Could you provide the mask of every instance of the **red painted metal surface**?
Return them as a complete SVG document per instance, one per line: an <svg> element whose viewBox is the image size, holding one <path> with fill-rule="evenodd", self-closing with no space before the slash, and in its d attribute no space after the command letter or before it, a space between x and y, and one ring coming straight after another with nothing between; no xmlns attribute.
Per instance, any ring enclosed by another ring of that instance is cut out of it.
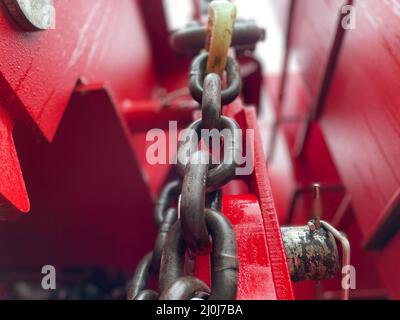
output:
<svg viewBox="0 0 400 320"><path fill-rule="evenodd" d="M126 133L121 123L114 101L102 87L76 92L71 99L56 135L51 143L44 141L39 142L23 124L16 127L14 135L32 205L29 215L25 215L13 222L0 224L0 267L6 269L39 268L45 264L51 264L58 268L80 266L114 267L129 271L152 246L156 232L152 216L153 202Z"/></svg>
<svg viewBox="0 0 400 320"><path fill-rule="evenodd" d="M59 1L55 3L57 15L57 29L43 32L26 32L20 29L2 8L0 12L0 91L1 125L4 137L1 141L1 162L4 168L0 173L0 195L3 199L2 203L10 206L22 212L29 212L29 203L15 151L10 137L15 121L21 121L48 140L52 140L78 79L83 78L88 83L106 82L111 94L118 105L127 100L149 98L155 75L151 59L150 46L138 8L137 1L123 0L118 2L101 0L91 3L85 1L75 0L72 5L70 1Z"/></svg>
<svg viewBox="0 0 400 320"><path fill-rule="evenodd" d="M277 300L279 298L291 299L290 290L283 294L275 286L275 282L270 255L273 251L273 248L268 248L263 218L258 199L255 195L249 194L250 195L232 196L224 196L222 212L226 212L234 228L237 237L238 245L238 253L240 269L239 273L238 294L237 298L241 300Z"/></svg>
<svg viewBox="0 0 400 320"><path fill-rule="evenodd" d="M271 191L266 165L263 148L255 111L251 108L246 108L234 116L243 129L247 129L254 130L254 171L250 181L250 188L257 197L259 202L263 222L268 253L276 295L277 300L288 299L293 299L292 287L289 273L287 267L286 257L281 237L279 224ZM229 111L225 113L230 116L234 115ZM254 282L253 286L257 286Z"/></svg>
<svg viewBox="0 0 400 320"><path fill-rule="evenodd" d="M399 251L398 214L400 182L398 178L399 138L398 132L400 115L398 111L398 42L395 31L398 27L398 6L394 3L371 0L355 2L356 16L356 29L346 31L344 38L339 38L338 17L343 1L297 1L292 22L292 31L289 36L288 54L291 60L297 57L298 70L288 74L285 82L283 102L280 106L276 93L272 96L275 110L281 110L282 121L278 127L276 148L269 169L278 214L282 222L288 221L288 214L293 197L293 190L300 190L309 183L320 182L325 185L343 186L343 191L334 193L324 192L322 196L324 203L324 216L349 236L352 246L352 263L357 269L357 289L351 292L352 298L399 298L400 279L389 261L397 261ZM324 282L322 292L318 296L315 284L294 284L296 297L309 299L317 297L332 298L338 297L340 278L334 283ZM303 224L311 217L311 194L300 193L290 223ZM319 109L311 123L304 150L299 158L295 152L305 123L310 117L310 111ZM327 60L333 58L333 69L326 68ZM266 82L278 83L280 79L275 76Z"/></svg>
<svg viewBox="0 0 400 320"><path fill-rule="evenodd" d="M321 124L339 172L352 198L355 215L360 226L363 244L369 244L372 248L381 250L376 259L382 278L392 297L400 298L400 277L393 277L388 259L396 260L400 247L400 238L398 232L398 209L392 212L387 211L395 203L399 203L398 194L400 190L400 170L398 164L400 153L400 140L399 136L400 120L398 87L399 83L398 71L400 58L397 31L399 26L398 7L387 2L374 1L356 2L357 16L357 29L349 32L345 41ZM384 235L397 234L380 244L373 240L377 234ZM336 129L340 120L340 130ZM391 221L388 226L384 220ZM358 63L353 63L356 56Z"/></svg>
<svg viewBox="0 0 400 320"><path fill-rule="evenodd" d="M142 152L138 146L143 146L145 136L135 138L124 121L123 112L134 101L150 99L159 77L152 60L153 53L141 9L142 2L134 0L90 2L77 0L72 2L56 1L57 29L35 33L21 31L1 7L0 14L0 162L0 211L2 218L19 220L0 225L2 239L0 266L6 268L21 268L38 267L48 262L57 266L107 266L130 270L151 246L155 232L150 214L156 191L166 180L170 169L166 166L156 169L151 182L140 164ZM15 213L29 211L29 215L19 215Z"/></svg>
<svg viewBox="0 0 400 320"><path fill-rule="evenodd" d="M313 104L317 100L324 78L328 61L335 40L337 29L340 24L341 8L350 1L346 0L333 0L323 1L301 0L295 2L293 18L291 22L293 26L289 44L290 48L290 54L289 59L295 59L298 64L299 71L307 87L307 89Z"/></svg>

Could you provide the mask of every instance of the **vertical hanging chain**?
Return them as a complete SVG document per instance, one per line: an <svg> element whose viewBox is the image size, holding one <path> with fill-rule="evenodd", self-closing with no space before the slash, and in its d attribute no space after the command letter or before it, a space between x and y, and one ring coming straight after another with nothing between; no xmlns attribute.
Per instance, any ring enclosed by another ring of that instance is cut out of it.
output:
<svg viewBox="0 0 400 320"><path fill-rule="evenodd" d="M194 59L190 70L189 89L194 100L202 105L202 118L190 124L187 139L179 145L176 169L181 179L167 184L156 204L154 218L159 230L153 251L144 257L138 266L134 276L128 286L128 299L157 299L166 300L206 298L213 300L229 300L236 299L239 264L237 254L237 241L231 223L220 211L221 188L235 177L239 159L242 155L242 138L239 125L232 119L222 115L222 107L234 101L240 95L242 84L238 64L234 58L228 56L236 15L236 7L227 0L217 0L210 4L206 46L209 52L201 53ZM210 255L211 259L211 288L193 275L192 265L196 255ZM218 133L223 143L223 150L216 150L212 144L205 142L208 150L200 149L198 144L201 139L201 132L205 129ZM147 289L150 276L159 277L159 292ZM224 155L220 164L209 164L214 152ZM170 207L171 199L178 198L180 193L180 200L176 208ZM223 87L224 77L226 73L226 87Z"/></svg>

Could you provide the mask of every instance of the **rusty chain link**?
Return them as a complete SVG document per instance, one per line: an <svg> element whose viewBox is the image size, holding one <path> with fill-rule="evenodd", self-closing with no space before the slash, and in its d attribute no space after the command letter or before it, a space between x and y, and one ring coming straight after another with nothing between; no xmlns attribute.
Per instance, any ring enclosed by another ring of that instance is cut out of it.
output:
<svg viewBox="0 0 400 320"><path fill-rule="evenodd" d="M181 183L178 179L167 184L162 191L156 203L154 211L154 219L157 226L160 227L164 220L164 215L169 207L170 203L173 198L177 199L178 196L180 192L180 185Z"/></svg>
<svg viewBox="0 0 400 320"><path fill-rule="evenodd" d="M217 129L219 130L221 125L221 79L218 75L211 73L206 76L204 80L204 93L202 101L202 110L203 128L208 130Z"/></svg>
<svg viewBox="0 0 400 320"><path fill-rule="evenodd" d="M194 60L192 64L190 73L189 86L190 92L192 96L197 102L201 104L203 99L204 86L204 80L207 74L206 70L209 53L205 52L198 55ZM238 63L232 58L228 57L226 68L225 67L227 78L227 87L221 91L221 104L226 105L232 103L239 95L241 91L242 86L242 82Z"/></svg>
<svg viewBox="0 0 400 320"><path fill-rule="evenodd" d="M222 163L210 169L207 174L207 179L206 183L208 192L215 191L224 185L235 176L235 171L238 166L238 160L242 155L242 143L241 139L240 128L236 121L230 118L224 116L220 116L221 124L221 133L224 139L224 151ZM180 143L178 151L178 159L176 168L178 173L181 177L184 177L187 165L190 161L192 155L191 151L198 148L197 144L203 128L203 120L199 119L191 124L188 128L188 132L187 139L182 143Z"/></svg>
<svg viewBox="0 0 400 320"><path fill-rule="evenodd" d="M163 249L170 229L172 225L176 222L177 218L177 211L175 208L171 208L166 212L164 220L160 227L155 243L152 256L150 267L150 271L154 274L158 274L160 270L160 266Z"/></svg>
<svg viewBox="0 0 400 320"><path fill-rule="evenodd" d="M128 290L128 300L134 300L138 295L140 293L147 287L150 274L150 265L152 257L152 251L145 256L143 258L139 263L137 267L134 275L132 279L128 285L127 292Z"/></svg>
<svg viewBox="0 0 400 320"><path fill-rule="evenodd" d="M218 212L210 209L205 209L205 217L209 233L212 240L211 261L211 291L210 300L233 300L236 298L238 265L237 252L236 237L231 225L225 216ZM160 281L160 288L162 292L168 288L176 281L184 275L185 255L187 245L184 240L181 223L178 221L171 229L165 246L161 264Z"/></svg>
<svg viewBox="0 0 400 320"><path fill-rule="evenodd" d="M205 208L206 186L207 174L209 166L209 162L210 154L205 151L198 151L192 155L191 159L186 168L182 188L180 212L181 216L181 222L184 238L187 245L191 252L196 255L204 255L208 253L209 241L209 236L204 215Z"/></svg>

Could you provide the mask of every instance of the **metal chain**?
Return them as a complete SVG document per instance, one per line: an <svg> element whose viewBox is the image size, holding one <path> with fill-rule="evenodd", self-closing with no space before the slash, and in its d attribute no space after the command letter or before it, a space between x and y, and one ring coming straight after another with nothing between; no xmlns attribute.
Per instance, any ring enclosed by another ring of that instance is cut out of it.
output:
<svg viewBox="0 0 400 320"><path fill-rule="evenodd" d="M192 71L200 67L195 78L193 71L191 79L200 79L199 74L203 80L203 85L198 88L202 95L202 119L196 121L189 126L191 136L179 145L177 171L183 179L182 186L180 209L180 218L170 230L164 249L161 261L159 285L161 292L161 299L193 298L196 292L210 293L209 300L216 299L230 300L236 298L238 273L237 247L235 234L229 221L221 213L211 209L206 209L206 193L217 190L235 177L235 171L238 165L235 160L242 155L242 144L241 137L237 135L239 125L232 119L222 116L221 107L226 102L222 101L221 80L219 75L211 73L204 77L206 65L205 61L199 64L200 58L195 58L192 67ZM188 250L191 255L207 255L210 251L210 243L212 243L211 258L212 285L210 290L201 282L197 279L185 276L185 259ZM199 150L198 144L202 129L215 130L219 133L226 129L230 134L223 136L225 146L223 159L222 163L214 167L209 164L211 156L209 150ZM228 86L232 85L233 73L238 73L238 68L227 68ZM230 96L236 98L240 92L240 85L236 85ZM207 57L203 53L199 57Z"/></svg>
<svg viewBox="0 0 400 320"><path fill-rule="evenodd" d="M237 162L242 157L242 138L239 125L232 119L222 115L222 107L232 102L239 96L242 86L239 67L234 58L226 56L219 57L226 61L226 88L222 88L223 79L220 74L206 72L210 53L200 53L193 61L190 73L189 87L192 98L202 105L202 118L189 125L187 139L179 144L176 170L181 179L167 184L156 204L154 218L159 230L154 250L141 261L129 286L128 299L155 299L166 300L197 299L207 297L211 300L236 300L239 262L238 262L236 237L230 222L221 212L221 188L236 176ZM195 256L211 255L211 288L194 276ZM213 143L204 142L208 150L199 149L199 143L203 129L219 133L223 148L217 150ZM150 275L159 275L159 293L146 289ZM185 41L189 41L191 32L183 32L172 38L186 46ZM220 164L210 164L214 152L224 155ZM168 209L172 198L180 196L178 211L174 208ZM221 49L217 53L213 53L213 59L218 60ZM218 36L214 36L211 41L218 41ZM230 9L223 3L224 10ZM242 34L246 34L244 29Z"/></svg>
<svg viewBox="0 0 400 320"><path fill-rule="evenodd" d="M178 179L167 184L162 191L156 203L154 211L154 218L155 222L158 227L163 223L165 217L164 214L166 213L172 199L177 199L179 195L181 186L181 183Z"/></svg>

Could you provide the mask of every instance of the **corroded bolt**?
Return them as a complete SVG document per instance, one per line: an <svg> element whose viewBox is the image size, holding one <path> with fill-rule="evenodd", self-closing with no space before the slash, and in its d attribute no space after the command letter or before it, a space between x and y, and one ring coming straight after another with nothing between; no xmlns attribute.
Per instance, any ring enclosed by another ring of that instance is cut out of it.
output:
<svg viewBox="0 0 400 320"><path fill-rule="evenodd" d="M40 31L47 30L55 28L55 8L52 0L2 0L5 6L15 21L19 26L25 30L30 31Z"/></svg>
<svg viewBox="0 0 400 320"><path fill-rule="evenodd" d="M298 282L306 280L315 280L332 279L337 275L340 269L340 261L336 241L331 233L322 228L311 231L310 225L299 227L285 227L281 228L285 251L292 282ZM316 226L311 222L314 227Z"/></svg>

